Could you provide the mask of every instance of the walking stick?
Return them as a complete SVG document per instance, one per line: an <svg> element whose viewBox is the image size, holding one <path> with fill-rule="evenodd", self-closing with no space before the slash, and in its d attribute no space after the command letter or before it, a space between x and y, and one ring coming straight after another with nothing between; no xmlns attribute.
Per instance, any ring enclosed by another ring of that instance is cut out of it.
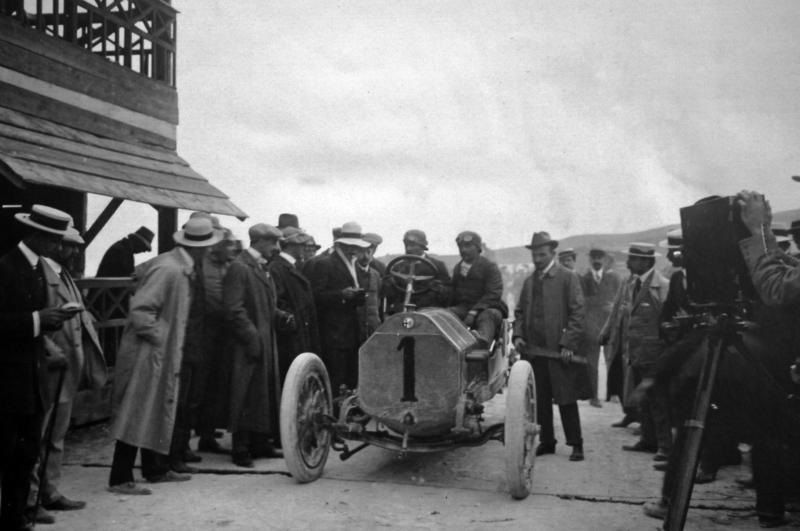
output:
<svg viewBox="0 0 800 531"><path fill-rule="evenodd" d="M35 528L36 522L35 514L36 515L41 502L42 488L46 473L55 421L58 412L59 400L67 368L66 362L59 370L59 375L53 407L43 439L46 441L44 455L41 461L37 475L38 479L38 486L36 498L33 510L33 518L31 523Z"/></svg>

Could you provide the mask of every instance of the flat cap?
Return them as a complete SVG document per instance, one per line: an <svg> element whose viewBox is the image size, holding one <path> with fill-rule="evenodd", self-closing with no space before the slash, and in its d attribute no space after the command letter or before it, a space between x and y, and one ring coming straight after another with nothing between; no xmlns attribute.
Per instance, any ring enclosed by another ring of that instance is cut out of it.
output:
<svg viewBox="0 0 800 531"><path fill-rule="evenodd" d="M294 244L303 245L307 240L307 234L303 230L293 226L288 226L281 229L283 239L286 244Z"/></svg>
<svg viewBox="0 0 800 531"><path fill-rule="evenodd" d="M428 248L428 243L426 235L424 231L416 229L410 229L404 234L403 241L417 244L422 246L426 251Z"/></svg>
<svg viewBox="0 0 800 531"><path fill-rule="evenodd" d="M249 237L251 241L262 239L272 239L279 240L283 238L283 233L278 229L270 225L262 223L258 223L250 227L248 231Z"/></svg>
<svg viewBox="0 0 800 531"><path fill-rule="evenodd" d="M362 239L374 246L380 245L383 241L382 237L375 233L363 233Z"/></svg>

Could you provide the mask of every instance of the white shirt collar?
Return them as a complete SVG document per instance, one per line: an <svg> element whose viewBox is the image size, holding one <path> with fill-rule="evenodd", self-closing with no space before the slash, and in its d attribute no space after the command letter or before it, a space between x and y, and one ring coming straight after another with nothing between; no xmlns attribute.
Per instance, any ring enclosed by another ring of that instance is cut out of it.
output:
<svg viewBox="0 0 800 531"><path fill-rule="evenodd" d="M595 268L591 268L591 271L594 278L598 282L602 280L604 272L603 267L598 270L593 269Z"/></svg>
<svg viewBox="0 0 800 531"><path fill-rule="evenodd" d="M36 268L39 261L39 256L27 246L24 242L20 241L18 247L25 257L30 264L32 268Z"/></svg>
<svg viewBox="0 0 800 531"><path fill-rule="evenodd" d="M543 275L547 273L553 268L556 262L555 256L548 265L547 268L546 266L542 272L542 276Z"/></svg>
<svg viewBox="0 0 800 531"><path fill-rule="evenodd" d="M266 262L266 260L261 253L257 250L251 247L249 247L245 250L256 260L257 263L261 264L265 262Z"/></svg>
<svg viewBox="0 0 800 531"><path fill-rule="evenodd" d="M291 255L281 250L280 255L280 256L288 262L293 265L295 265L296 261L296 259Z"/></svg>
<svg viewBox="0 0 800 531"><path fill-rule="evenodd" d="M643 274L638 276L639 280L640 278L643 283L646 278L647 278L654 272L655 266L652 266L648 271ZM635 279L636 275L634 275Z"/></svg>
<svg viewBox="0 0 800 531"><path fill-rule="evenodd" d="M47 257L43 257L43 258L46 262L53 270L56 274L60 276L61 272L63 268L62 268L61 264L60 264L54 260Z"/></svg>
<svg viewBox="0 0 800 531"><path fill-rule="evenodd" d="M358 278L355 266L356 261L355 258L353 260L349 260L342 250L337 245L334 248L337 255L343 260L349 271L354 282L354 287L359 287Z"/></svg>

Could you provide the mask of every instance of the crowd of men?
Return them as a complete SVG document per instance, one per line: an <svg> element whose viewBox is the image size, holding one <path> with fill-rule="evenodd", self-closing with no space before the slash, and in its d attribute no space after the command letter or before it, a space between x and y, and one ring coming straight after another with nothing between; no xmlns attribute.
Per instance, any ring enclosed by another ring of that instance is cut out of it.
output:
<svg viewBox="0 0 800 531"><path fill-rule="evenodd" d="M111 247L102 260L99 275L134 277L136 286L129 301L125 328L116 352L112 437L116 442L107 490L132 496L152 493L133 478L136 455L141 454L141 474L150 483L189 481L202 452L229 454L237 466L251 468L255 459L281 456L278 414L282 384L293 359L302 352L318 352L327 367L334 394L358 387L358 350L387 316L410 308L447 307L473 332L476 348L490 348L509 312L503 300L503 283L498 266L484 256L481 235L467 230L456 236L460 259L452 271L429 253L426 232L408 229L403 239L406 254L424 258L430 279L424 292L407 291L374 255L383 238L350 221L333 230L333 245L324 252L292 214L282 214L276 226L258 222L248 229L249 244L243 249L215 216L197 211L173 237L175 248L135 267L132 255L149 249L154 233L143 227ZM598 366L601 349L608 369L607 396L621 396L625 416L615 427L640 423L640 438L622 450L653 453L657 469L666 471L662 499L644 506L648 515L664 517L676 472L675 431L687 417L698 365L686 362L701 355L705 335L695 329L671 334L669 324L691 312L681 254L681 233L673 231L662 244L672 265L667 275L656 270L657 244L632 242L627 249L627 279L612 269L605 249L594 246L589 250L589 269L581 275L574 271L577 255L571 248L560 251L548 232L535 232L528 246L535 270L524 282L514 314L513 345L519 357L532 363L536 380L537 422L541 428L536 455L556 454L552 404L558 407L571 462L585 459L578 400L602 407L598 391ZM60 457L76 390L105 384L103 349L70 269L83 241L67 214L40 204L16 218L30 230L19 245L0 259L0 332L3 336L0 378L2 529L23 529L32 522L54 522L49 510L76 510L86 505L60 494L58 482ZM781 449L794 437L787 405L772 404L786 394L753 390L758 407L780 411L766 416L751 407L749 421L763 429L746 431L726 417L739 404L717 395L721 413L711 420L697 481L713 481L718 467L740 461L738 442L751 443L759 520L766 527L784 523ZM783 325L800 295L800 266L782 250L772 232L769 206L756 193L740 193L743 220L753 236L740 244L767 315ZM778 363L760 370L783 385L789 378L787 359L794 360L797 342L790 338L781 343ZM723 375L738 383L746 371L741 360ZM216 440L220 428L232 432L231 449ZM192 430L199 437L196 449L189 448Z"/></svg>

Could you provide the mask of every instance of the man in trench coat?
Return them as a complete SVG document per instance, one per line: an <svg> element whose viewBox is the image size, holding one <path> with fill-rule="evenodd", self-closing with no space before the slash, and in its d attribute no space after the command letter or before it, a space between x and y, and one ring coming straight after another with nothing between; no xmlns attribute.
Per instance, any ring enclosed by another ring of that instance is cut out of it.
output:
<svg viewBox="0 0 800 531"><path fill-rule="evenodd" d="M114 401L117 413L111 429L111 437L117 440L109 480L109 491L120 494L151 494L150 490L139 486L134 482L133 469L138 449L142 450L142 475L151 482L188 480L190 476L170 471L167 461L172 439L178 401L182 353L191 301L193 281L203 281L195 273L195 264L202 261L208 248L222 239L222 232L214 230L210 218L192 218L173 237L177 247L137 267L138 286L130 302L130 311L123 334L115 366Z"/></svg>
<svg viewBox="0 0 800 531"><path fill-rule="evenodd" d="M254 466L253 459L259 457L277 457L273 444L279 440L278 414L281 386L276 343L276 320L281 319L282 326L293 326L291 314L278 310L276 303L276 288L267 269L267 260L280 250L279 242L283 234L276 228L259 222L249 229L250 245L231 264L224 279L223 302L231 334L231 349L232 366L229 428L232 433L232 459L236 465L249 468Z"/></svg>
<svg viewBox="0 0 800 531"><path fill-rule="evenodd" d="M554 436L552 402L558 404L567 445L572 446L571 461L580 461L584 459L583 444L577 400L586 398L587 390L586 366L572 362L572 358L582 340L584 317L584 304L582 290L578 275L558 263L554 250L559 243L546 232L536 232L529 246L535 267L534 273L525 280L515 314L513 338L515 347L522 357L532 363L536 382L537 407L537 421L541 428L541 442L536 451L537 455L555 453L556 440ZM534 347L539 347L560 357L556 359L534 354Z"/></svg>

